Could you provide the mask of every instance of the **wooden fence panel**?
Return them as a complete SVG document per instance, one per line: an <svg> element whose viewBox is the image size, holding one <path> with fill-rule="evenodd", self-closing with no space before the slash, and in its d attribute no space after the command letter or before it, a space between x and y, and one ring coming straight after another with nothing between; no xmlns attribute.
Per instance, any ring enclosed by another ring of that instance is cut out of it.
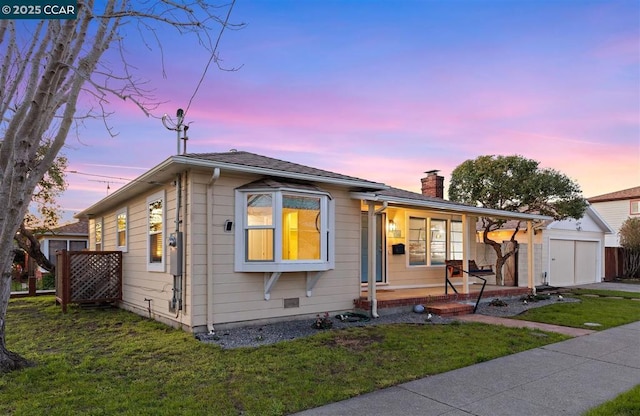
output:
<svg viewBox="0 0 640 416"><path fill-rule="evenodd" d="M65 312L67 303L96 303L120 301L122 297L122 252L118 251L62 251L57 253L56 284L56 297Z"/></svg>

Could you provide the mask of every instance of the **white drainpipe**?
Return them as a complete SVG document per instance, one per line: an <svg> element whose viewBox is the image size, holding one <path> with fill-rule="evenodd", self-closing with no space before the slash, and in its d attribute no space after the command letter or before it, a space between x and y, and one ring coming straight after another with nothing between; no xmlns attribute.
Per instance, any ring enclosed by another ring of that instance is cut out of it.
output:
<svg viewBox="0 0 640 416"><path fill-rule="evenodd" d="M213 186L220 176L220 168L216 167L208 183L207 188L207 251L207 295L206 299L207 321L207 328L210 334L215 334L213 307L213 297L214 293L213 289L214 283L213 244Z"/></svg>
<svg viewBox="0 0 640 416"><path fill-rule="evenodd" d="M383 202L383 206L377 210L375 210L375 202L372 201L368 203L368 241L369 259L367 276L368 274L368 299L371 305L371 315L374 319L379 317L377 310L376 278L376 263L377 251L376 238L377 234L376 229L376 216L386 209L388 204L386 200Z"/></svg>

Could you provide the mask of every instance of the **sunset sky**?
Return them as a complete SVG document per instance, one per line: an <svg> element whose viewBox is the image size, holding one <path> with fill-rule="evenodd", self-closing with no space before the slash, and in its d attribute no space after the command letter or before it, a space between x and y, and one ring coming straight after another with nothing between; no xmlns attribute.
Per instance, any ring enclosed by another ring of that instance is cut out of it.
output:
<svg viewBox="0 0 640 416"><path fill-rule="evenodd" d="M237 0L230 21L248 23L242 31L225 31L219 49L225 68L240 68L232 72L211 68L188 110L189 152L221 152L234 148L354 176L418 192L423 171L438 169L447 180L452 170L463 161L485 154L518 154L540 161L542 166L557 169L581 184L585 198L640 185L640 1L527 0L373 1L338 0L278 1ZM176 133L165 129L158 118L147 118L128 103L112 100L110 124L119 134L111 138L101 121L88 121L68 141L64 153L69 159L69 188L59 202L65 210L74 213L91 205L111 192L176 152ZM166 30L161 33L164 53L164 70L157 48L150 50L135 34L126 38L127 53L162 103L155 116L174 115L178 107L186 110L209 57L193 40Z"/></svg>

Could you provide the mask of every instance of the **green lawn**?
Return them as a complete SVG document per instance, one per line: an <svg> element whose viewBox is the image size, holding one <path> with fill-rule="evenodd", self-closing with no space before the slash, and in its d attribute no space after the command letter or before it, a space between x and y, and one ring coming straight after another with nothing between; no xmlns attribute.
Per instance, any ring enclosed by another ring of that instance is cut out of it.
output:
<svg viewBox="0 0 640 416"><path fill-rule="evenodd" d="M263 347L228 350L198 342L192 335L118 309L83 309L71 306L69 314L62 314L52 297L11 299L7 319L7 343L9 347L37 363L36 367L0 376L0 414L27 415L109 414L148 415L180 414L251 415L280 415L318 406L428 375L435 374L566 339L562 335L478 324L424 325L389 325L320 332L312 337ZM640 298L637 293L580 290L573 293L583 301L579 303L558 302L554 305L533 309L518 318L584 328L584 322L602 323L601 329L640 320ZM615 400L598 415L634 414L638 409L638 388ZM613 295L623 299L606 298Z"/></svg>
<svg viewBox="0 0 640 416"><path fill-rule="evenodd" d="M629 391L620 395L614 399L590 410L582 416L635 416L640 415L640 385L637 385L636 387Z"/></svg>
<svg viewBox="0 0 640 416"><path fill-rule="evenodd" d="M531 309L514 318L518 319L566 326L590 329L601 330L633 322L640 320L640 299L640 293L586 289L574 289L567 296L573 296L579 298L582 302L572 303L559 301L554 305ZM596 323L601 325L595 327L589 326L584 323ZM610 297L617 297L622 299L614 299Z"/></svg>
<svg viewBox="0 0 640 416"><path fill-rule="evenodd" d="M7 346L36 362L36 367L0 376L0 414L53 416L75 414L108 415L174 415L179 414L238 415L280 415L318 406L410 380L442 372L567 339L561 335L528 330L472 324L432 325L389 325L320 332L312 337L262 347L227 350L198 342L192 335L118 309L91 310L72 307L69 313L63 315L51 297L11 299L7 319Z"/></svg>

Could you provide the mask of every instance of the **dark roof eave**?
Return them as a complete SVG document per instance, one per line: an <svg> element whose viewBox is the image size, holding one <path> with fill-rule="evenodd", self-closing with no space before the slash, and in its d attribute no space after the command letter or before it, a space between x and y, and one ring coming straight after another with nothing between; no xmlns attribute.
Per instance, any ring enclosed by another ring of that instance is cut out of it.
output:
<svg viewBox="0 0 640 416"><path fill-rule="evenodd" d="M519 213L507 211L477 207L449 202L444 200L440 201L436 201L432 199L427 199L387 196L374 193L360 192L351 192L353 198L367 201L384 202L393 204L421 208L425 208L453 212L461 214L470 214L479 216L499 218L543 221L548 220L553 220L553 217L536 214ZM419 197L421 195L415 194Z"/></svg>
<svg viewBox="0 0 640 416"><path fill-rule="evenodd" d="M271 176L337 185L357 189L362 189L373 191L388 189L387 185L380 183L348 178L337 178L300 173L289 172L280 170L207 160L178 155L170 157L108 196L75 215L76 218L92 217L99 213L125 202L128 198L158 186L171 179L172 176L190 167L209 169L218 169L236 172L251 173L259 175Z"/></svg>

